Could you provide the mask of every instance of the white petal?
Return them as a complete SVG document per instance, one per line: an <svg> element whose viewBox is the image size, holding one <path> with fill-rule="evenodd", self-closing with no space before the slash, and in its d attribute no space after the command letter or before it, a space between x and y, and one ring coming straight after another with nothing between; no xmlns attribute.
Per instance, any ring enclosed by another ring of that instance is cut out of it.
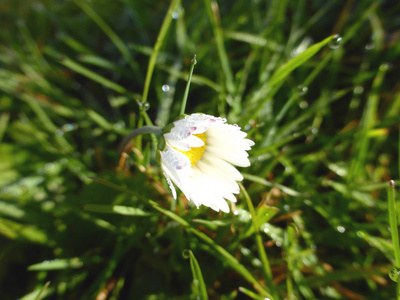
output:
<svg viewBox="0 0 400 300"><path fill-rule="evenodd" d="M233 166L224 160L219 158L212 155L206 155L206 153L205 152L204 159L229 176L230 176L236 181L242 181L243 177L237 169Z"/></svg>
<svg viewBox="0 0 400 300"><path fill-rule="evenodd" d="M200 147L205 145L203 144L205 144L203 140L193 135L191 135L185 140L188 141L191 147Z"/></svg>
<svg viewBox="0 0 400 300"><path fill-rule="evenodd" d="M166 140L166 143L172 147L182 151L189 151L191 148L190 144L185 140Z"/></svg>
<svg viewBox="0 0 400 300"><path fill-rule="evenodd" d="M232 152L234 151L224 151L223 149L216 147L212 147L210 146L206 148L208 153L214 154L219 157L237 166L242 167L246 167L250 166L250 162L247 157L248 157L248 155L244 150L240 151Z"/></svg>
<svg viewBox="0 0 400 300"><path fill-rule="evenodd" d="M171 190L174 200L175 198L176 200L177 196L176 190L170 178L165 171L163 173Z"/></svg>

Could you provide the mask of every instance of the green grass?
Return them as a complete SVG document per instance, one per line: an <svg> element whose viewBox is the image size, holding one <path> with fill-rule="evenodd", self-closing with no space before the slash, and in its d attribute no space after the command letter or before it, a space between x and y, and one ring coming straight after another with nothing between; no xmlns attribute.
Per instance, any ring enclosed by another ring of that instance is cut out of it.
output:
<svg viewBox="0 0 400 300"><path fill-rule="evenodd" d="M69 1L31 0L28 5L22 1L4 0L0 4L0 160L0 293L2 299L114 299L400 299L398 286L399 252L398 222L399 148L400 95L398 81L400 49L399 28L400 5L387 1L200 1L130 1L79 0ZM134 138L132 152L126 157L120 158L119 145L131 131L146 125L166 126L185 108L186 113L200 112L224 117L242 127L256 144L250 152L251 167L240 170L244 177L234 214L217 213L206 207L196 208L181 195L174 201L156 159L154 136L146 135ZM190 75L191 81L186 104L187 80ZM198 63L193 68L194 54Z"/></svg>

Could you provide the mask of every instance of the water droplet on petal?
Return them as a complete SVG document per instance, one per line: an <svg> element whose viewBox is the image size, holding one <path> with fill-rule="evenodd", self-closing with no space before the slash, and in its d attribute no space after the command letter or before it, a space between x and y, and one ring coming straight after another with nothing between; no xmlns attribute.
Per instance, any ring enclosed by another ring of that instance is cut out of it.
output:
<svg viewBox="0 0 400 300"><path fill-rule="evenodd" d="M170 90L170 86L166 84L162 86L163 93L164 92L168 92Z"/></svg>
<svg viewBox="0 0 400 300"><path fill-rule="evenodd" d="M337 34L336 34L331 41L330 40L329 46L331 49L335 49L339 48L342 44L343 41L341 36Z"/></svg>

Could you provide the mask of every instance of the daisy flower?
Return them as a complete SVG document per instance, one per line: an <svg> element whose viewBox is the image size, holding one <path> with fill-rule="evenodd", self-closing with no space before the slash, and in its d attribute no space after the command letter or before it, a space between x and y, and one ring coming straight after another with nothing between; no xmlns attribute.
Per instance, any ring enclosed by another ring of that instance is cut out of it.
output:
<svg viewBox="0 0 400 300"><path fill-rule="evenodd" d="M218 211L229 212L229 207L226 200L237 202L234 194L238 194L240 190L237 181L243 180L243 175L233 166L246 167L250 166L247 151L254 145L253 141L244 138L248 135L240 130L240 126L226 124L226 119L204 114L190 114L172 123L169 132L164 132L163 137L165 142L160 150L161 164L162 169L176 200L176 191L172 182L185 194L186 198L194 203L197 207L204 205Z"/></svg>

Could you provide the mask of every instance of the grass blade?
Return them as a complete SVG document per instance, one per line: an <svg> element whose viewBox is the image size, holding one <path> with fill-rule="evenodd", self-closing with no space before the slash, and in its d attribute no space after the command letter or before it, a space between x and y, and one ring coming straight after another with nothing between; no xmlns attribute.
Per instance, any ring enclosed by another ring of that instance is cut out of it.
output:
<svg viewBox="0 0 400 300"><path fill-rule="evenodd" d="M191 250L185 250L183 254L185 258L189 258L194 281L193 284L197 295L195 295L201 299L208 300L208 296L205 283L203 277L200 267L196 258Z"/></svg>

